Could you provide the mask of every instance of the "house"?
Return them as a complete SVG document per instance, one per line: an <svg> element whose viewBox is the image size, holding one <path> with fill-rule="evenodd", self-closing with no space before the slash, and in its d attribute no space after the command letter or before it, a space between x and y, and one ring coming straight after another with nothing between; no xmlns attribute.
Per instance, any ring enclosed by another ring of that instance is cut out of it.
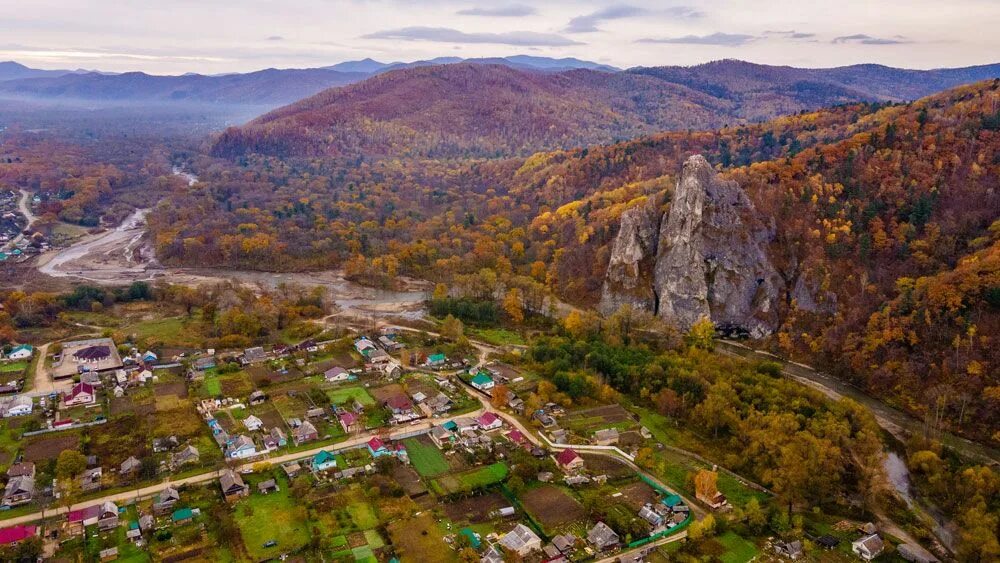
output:
<svg viewBox="0 0 1000 563"><path fill-rule="evenodd" d="M655 528L661 526L664 521L664 515L660 514L651 504L647 503L639 511L638 515L645 520L652 526Z"/></svg>
<svg viewBox="0 0 1000 563"><path fill-rule="evenodd" d="M117 560L119 553L117 547L111 547L101 550L99 553L99 558L102 563Z"/></svg>
<svg viewBox="0 0 1000 563"><path fill-rule="evenodd" d="M442 353L434 354L429 356L426 362L427 366L435 367L436 366L443 366L447 361L446 355Z"/></svg>
<svg viewBox="0 0 1000 563"><path fill-rule="evenodd" d="M442 414L448 412L451 408L453 403L450 397L441 392L440 391L437 395L426 400L424 404L435 414Z"/></svg>
<svg viewBox="0 0 1000 563"><path fill-rule="evenodd" d="M833 536L829 535L824 535L816 538L816 543L822 547L828 550L834 549L839 545L840 541L839 539Z"/></svg>
<svg viewBox="0 0 1000 563"><path fill-rule="evenodd" d="M152 530L155 526L155 519L150 514L145 514L140 516L138 521L139 527L141 531L146 532Z"/></svg>
<svg viewBox="0 0 1000 563"><path fill-rule="evenodd" d="M14 545L26 539L36 536L38 531L37 526L22 525L18 525L0 529L0 545L7 546Z"/></svg>
<svg viewBox="0 0 1000 563"><path fill-rule="evenodd" d="M302 466L296 461L286 463L281 466L287 477L292 478L299 474L302 470Z"/></svg>
<svg viewBox="0 0 1000 563"><path fill-rule="evenodd" d="M329 369L324 372L324 377L327 382L337 382L348 381L351 376L349 372L343 368L338 366L336 366Z"/></svg>
<svg viewBox="0 0 1000 563"><path fill-rule="evenodd" d="M389 351L396 351L401 349L405 347L402 343L397 342L392 338L388 335L383 335L378 338L378 343L384 348Z"/></svg>
<svg viewBox="0 0 1000 563"><path fill-rule="evenodd" d="M486 392L493 388L495 384L492 378L484 372L479 372L472 378L470 382L473 387L481 391Z"/></svg>
<svg viewBox="0 0 1000 563"><path fill-rule="evenodd" d="M884 549L884 543L881 537L877 534L872 534L862 537L852 542L852 552L865 561L870 561L882 553Z"/></svg>
<svg viewBox="0 0 1000 563"><path fill-rule="evenodd" d="M85 383L79 383L73 386L69 395L64 396L64 403L66 407L70 406L91 404L95 402L95 391L92 385Z"/></svg>
<svg viewBox="0 0 1000 563"><path fill-rule="evenodd" d="M180 495L177 489L169 486L163 490L154 498L153 507L152 506L154 514L158 515L162 515L171 511L176 503L180 500Z"/></svg>
<svg viewBox="0 0 1000 563"><path fill-rule="evenodd" d="M697 495L697 498L715 510L725 507L729 502L723 493L716 491L715 494L710 497L703 495Z"/></svg>
<svg viewBox="0 0 1000 563"><path fill-rule="evenodd" d="M227 444L225 455L230 459L242 459L251 457L257 454L256 446L253 440L249 436L243 435L239 435Z"/></svg>
<svg viewBox="0 0 1000 563"><path fill-rule="evenodd" d="M429 434L432 441L440 448L444 447L451 444L454 438L454 435L441 426L434 426L431 430Z"/></svg>
<svg viewBox="0 0 1000 563"><path fill-rule="evenodd" d="M147 350L142 356L142 361L145 363L152 363L158 361L158 355L151 351Z"/></svg>
<svg viewBox="0 0 1000 563"><path fill-rule="evenodd" d="M4 491L2 505L7 507L18 506L32 501L35 490L34 476L23 475L23 476L14 477L9 480Z"/></svg>
<svg viewBox="0 0 1000 563"><path fill-rule="evenodd" d="M542 543L541 539L528 527L519 523L509 532L500 539L499 544L508 550L524 556L532 551L541 549Z"/></svg>
<svg viewBox="0 0 1000 563"><path fill-rule="evenodd" d="M491 545L488 549L481 554L480 563L504 563L504 558L502 552L495 545Z"/></svg>
<svg viewBox="0 0 1000 563"><path fill-rule="evenodd" d="M588 531L587 539L598 551L602 551L614 548L619 545L620 539L617 533L603 522L598 522L595 526Z"/></svg>
<svg viewBox="0 0 1000 563"><path fill-rule="evenodd" d="M171 456L171 466L178 467L190 463L194 463L198 461L200 456L199 451L193 445L189 445L178 452L177 452Z"/></svg>
<svg viewBox="0 0 1000 563"><path fill-rule="evenodd" d="M176 436L173 435L165 438L154 438L152 442L153 453L162 453L170 451L178 447L179 441Z"/></svg>
<svg viewBox="0 0 1000 563"><path fill-rule="evenodd" d="M267 399L267 395L263 391L259 390L255 390L249 395L248 399L251 406L258 405L264 403Z"/></svg>
<svg viewBox="0 0 1000 563"><path fill-rule="evenodd" d="M308 421L304 421L297 427L292 430L292 437L295 444L297 445L318 439L318 432L314 425Z"/></svg>
<svg viewBox="0 0 1000 563"><path fill-rule="evenodd" d="M182 508L173 512L171 516L171 520L174 525L180 525L189 522L193 519L194 515L194 511L190 508Z"/></svg>
<svg viewBox="0 0 1000 563"><path fill-rule="evenodd" d="M81 475L81 490L84 492L88 492L101 489L102 484L103 472L103 468L98 466L93 468L86 469Z"/></svg>
<svg viewBox="0 0 1000 563"><path fill-rule="evenodd" d="M384 351L379 349L375 349L370 351L367 355L367 359L369 364L378 365L388 363L393 361L392 357L388 353Z"/></svg>
<svg viewBox="0 0 1000 563"><path fill-rule="evenodd" d="M24 395L18 395L4 402L0 409L4 417L13 417L31 414L33 407L33 400L30 396Z"/></svg>
<svg viewBox="0 0 1000 563"><path fill-rule="evenodd" d="M12 360L23 360L30 359L33 355L33 347L28 344L22 344L13 348L6 358Z"/></svg>
<svg viewBox="0 0 1000 563"><path fill-rule="evenodd" d="M103 385L103 381L100 374L95 372L87 372L80 374L80 382L89 384L95 387L101 386ZM117 371L123 371L122 369Z"/></svg>
<svg viewBox="0 0 1000 563"><path fill-rule="evenodd" d="M270 493L279 491L279 488L274 478L260 482L258 485L258 490L260 494L266 495Z"/></svg>
<svg viewBox="0 0 1000 563"><path fill-rule="evenodd" d="M141 469L142 465L141 461L134 456L129 456L120 466L119 473L123 475L127 475L137 471Z"/></svg>
<svg viewBox="0 0 1000 563"><path fill-rule="evenodd" d="M392 379L397 378L402 375L402 365L394 360L390 359L390 361L382 362L377 365L379 371L387 378Z"/></svg>
<svg viewBox="0 0 1000 563"><path fill-rule="evenodd" d="M93 505L82 509L74 510L67 513L66 526L66 531L67 535L78 535L83 533L85 527L97 524L102 508L98 505Z"/></svg>
<svg viewBox="0 0 1000 563"><path fill-rule="evenodd" d="M97 524L100 531L106 531L111 530L119 526L119 511L117 506L112 502L108 501L101 504L100 507Z"/></svg>
<svg viewBox="0 0 1000 563"><path fill-rule="evenodd" d="M281 428L277 427L272 427L269 433L270 437L274 440L275 445L278 447L283 447L287 445L287 437Z"/></svg>
<svg viewBox="0 0 1000 563"><path fill-rule="evenodd" d="M404 414L412 412L413 406L412 401L404 394L398 393L387 398L384 404L393 414Z"/></svg>
<svg viewBox="0 0 1000 563"><path fill-rule="evenodd" d="M34 462L19 462L10 466L7 472L9 478L28 476L34 479L36 470Z"/></svg>
<svg viewBox="0 0 1000 563"><path fill-rule="evenodd" d="M244 365L262 362L266 360L267 356L262 347L253 347L245 349L243 354L241 357L241 361Z"/></svg>
<svg viewBox="0 0 1000 563"><path fill-rule="evenodd" d="M230 469L225 469L220 477L220 487L225 499L229 502L233 502L249 494L249 489L242 479L240 475Z"/></svg>
<svg viewBox="0 0 1000 563"><path fill-rule="evenodd" d="M349 411L341 412L338 417L340 424L346 433L351 433L361 429L360 418L357 414Z"/></svg>
<svg viewBox="0 0 1000 563"><path fill-rule="evenodd" d="M247 430L252 432L259 430L263 427L263 421L259 418L254 415L250 415L242 421Z"/></svg>
<svg viewBox="0 0 1000 563"><path fill-rule="evenodd" d="M317 407L315 408L311 408L306 411L306 418L322 418L326 416L326 411L321 407Z"/></svg>
<svg viewBox="0 0 1000 563"><path fill-rule="evenodd" d="M374 343L366 337L361 337L355 341L354 346L357 352L367 357L373 352L378 349L377 348Z"/></svg>
<svg viewBox="0 0 1000 563"><path fill-rule="evenodd" d="M479 428L484 431L488 431L500 428L503 426L503 420L495 413L487 411L480 416L477 420Z"/></svg>
<svg viewBox="0 0 1000 563"><path fill-rule="evenodd" d="M453 420L455 427L455 432L462 433L475 430L478 428L478 423L475 419L468 417L458 417Z"/></svg>
<svg viewBox="0 0 1000 563"><path fill-rule="evenodd" d="M565 472L573 472L581 470L584 466L584 459L571 448L567 448L555 456L555 460L558 466Z"/></svg>
<svg viewBox="0 0 1000 563"><path fill-rule="evenodd" d="M367 447L370 453L373 457L378 457L387 455L391 455L391 452L384 442L379 437L374 437L367 442Z"/></svg>
<svg viewBox="0 0 1000 563"><path fill-rule="evenodd" d="M801 541L796 540L788 542L778 541L774 544L774 549L777 555L789 558L793 560L797 560L803 557L803 546Z"/></svg>
<svg viewBox="0 0 1000 563"><path fill-rule="evenodd" d="M552 540L552 543L562 554L567 555L571 554L575 549L577 538L574 534L570 533L555 536Z"/></svg>
<svg viewBox="0 0 1000 563"><path fill-rule="evenodd" d="M217 365L216 360L214 356L209 356L196 359L193 364L193 368L197 371L205 371L216 367Z"/></svg>
<svg viewBox="0 0 1000 563"><path fill-rule="evenodd" d="M337 462L334 454L324 450L322 450L313 456L311 463L311 468L313 472L318 472L337 468Z"/></svg>
<svg viewBox="0 0 1000 563"><path fill-rule="evenodd" d="M595 445L608 446L617 444L619 440L619 431L615 428L609 428L596 431L593 436L593 442Z"/></svg>
<svg viewBox="0 0 1000 563"><path fill-rule="evenodd" d="M511 441L513 444L518 445L524 447L528 447L528 440L521 431L515 428L506 434L507 439Z"/></svg>

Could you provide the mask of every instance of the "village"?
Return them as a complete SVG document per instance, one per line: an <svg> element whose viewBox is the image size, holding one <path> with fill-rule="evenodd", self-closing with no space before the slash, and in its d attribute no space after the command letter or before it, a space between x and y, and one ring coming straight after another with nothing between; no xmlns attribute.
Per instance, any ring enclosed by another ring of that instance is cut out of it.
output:
<svg viewBox="0 0 1000 563"><path fill-rule="evenodd" d="M636 465L640 450L663 447L637 417L616 404L571 410L553 402L530 406L525 401L540 383L536 376L500 359L489 359L486 346L450 356L433 336L387 326L373 332L343 331L339 338L227 351L208 349L144 349L106 337L69 340L50 347L43 358L29 345L9 347L3 363L26 375L41 362L58 391L19 393L24 377L2 399L6 437L18 427L23 444L7 443L10 462L0 518L24 521L0 529L0 544L10 547L40 537L46 554L83 553L96 560L143 560L187 553L213 553L213 537L232 533L252 560L265 560L300 551L314 542L336 560L382 561L390 554L425 553L435 541L446 547L442 561L473 552L482 562L499 563L515 555L527 561L645 560L688 534L688 528L704 515L732 510L724 492L764 500L769 493L703 464L691 467L688 482L669 485ZM884 549L877 529L870 527L814 538L824 548L870 560ZM768 555L798 560L803 554L802 541L774 542ZM231 515L231 529L217 529L221 512Z"/></svg>

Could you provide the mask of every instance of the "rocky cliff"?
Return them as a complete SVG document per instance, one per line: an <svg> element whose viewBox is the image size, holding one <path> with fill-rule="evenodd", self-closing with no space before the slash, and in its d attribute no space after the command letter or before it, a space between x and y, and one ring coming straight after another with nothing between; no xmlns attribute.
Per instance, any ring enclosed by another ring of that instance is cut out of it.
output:
<svg viewBox="0 0 1000 563"><path fill-rule="evenodd" d="M785 291L782 281L767 255L767 244L773 237L773 230L760 217L747 195L735 182L722 180L703 157L696 155L686 161L671 200L669 212L661 217L649 204L631 209L623 214L621 228L614 243L600 306L603 311L609 312L626 303L653 312L685 330L702 317L708 317L718 325L745 330L755 337L766 336L779 325L778 304Z"/></svg>

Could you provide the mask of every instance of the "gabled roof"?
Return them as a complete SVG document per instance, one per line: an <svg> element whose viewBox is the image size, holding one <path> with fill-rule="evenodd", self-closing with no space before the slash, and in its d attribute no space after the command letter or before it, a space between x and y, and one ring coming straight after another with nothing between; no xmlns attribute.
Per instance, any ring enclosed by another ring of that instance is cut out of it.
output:
<svg viewBox="0 0 1000 563"><path fill-rule="evenodd" d="M373 437L368 441L367 445L372 451L376 451L385 447L386 447L385 443L381 439L377 437Z"/></svg>
<svg viewBox="0 0 1000 563"><path fill-rule="evenodd" d="M7 545L18 542L35 535L37 531L37 526L22 525L18 525L0 529L0 544Z"/></svg>
<svg viewBox="0 0 1000 563"><path fill-rule="evenodd" d="M567 448L561 452L556 456L556 460L558 464L563 465L567 465L573 462L578 459L581 459L579 455L571 448Z"/></svg>
<svg viewBox="0 0 1000 563"><path fill-rule="evenodd" d="M171 516L172 521L176 522L193 518L193 512L191 508L182 508L173 512Z"/></svg>
<svg viewBox="0 0 1000 563"><path fill-rule="evenodd" d="M471 383L475 385L481 385L488 384L493 382L492 378L488 375L482 372L478 372L471 380Z"/></svg>
<svg viewBox="0 0 1000 563"><path fill-rule="evenodd" d="M227 469L222 474L220 477L220 484L222 489L227 492L236 488L243 489L247 487L239 474L231 470Z"/></svg>
<svg viewBox="0 0 1000 563"><path fill-rule="evenodd" d="M487 411L480 416L476 421L482 426L488 426L499 420L499 416L495 413Z"/></svg>
<svg viewBox="0 0 1000 563"><path fill-rule="evenodd" d="M77 396L82 393L85 393L90 395L94 395L94 389L93 385L86 383L81 382L73 386L70 394L70 398L73 398Z"/></svg>
<svg viewBox="0 0 1000 563"><path fill-rule="evenodd" d="M313 456L313 460L312 461L314 465L317 465L330 462L331 461L336 462L335 455L327 451L323 450Z"/></svg>
<svg viewBox="0 0 1000 563"><path fill-rule="evenodd" d="M529 528L523 524L519 523L498 542L505 547L514 551L518 551L526 545L536 542L541 542L540 538Z"/></svg>
<svg viewBox="0 0 1000 563"><path fill-rule="evenodd" d="M391 396L385 401L386 405L395 410L404 410L412 408L412 401L404 395L400 393Z"/></svg>
<svg viewBox="0 0 1000 563"><path fill-rule="evenodd" d="M339 415L339 419L344 425L349 426L353 425L358 420L358 416L354 413L349 411L345 411Z"/></svg>

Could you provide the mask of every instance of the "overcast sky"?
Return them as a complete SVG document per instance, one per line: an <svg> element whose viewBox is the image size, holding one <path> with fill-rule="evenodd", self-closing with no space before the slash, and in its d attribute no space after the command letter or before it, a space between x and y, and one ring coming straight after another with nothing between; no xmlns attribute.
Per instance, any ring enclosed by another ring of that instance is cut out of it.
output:
<svg viewBox="0 0 1000 563"><path fill-rule="evenodd" d="M511 1L373 0L0 0L0 60L15 60L37 68L87 68L114 71L141 70L157 74L234 72L265 68L316 67L369 56L385 62L418 60L440 56L478 57L523 54L581 58L622 67L693 64L729 57L763 63L821 67L867 62L914 68L928 68L980 64L1000 61L1000 0L703 0L696 2Z"/></svg>

